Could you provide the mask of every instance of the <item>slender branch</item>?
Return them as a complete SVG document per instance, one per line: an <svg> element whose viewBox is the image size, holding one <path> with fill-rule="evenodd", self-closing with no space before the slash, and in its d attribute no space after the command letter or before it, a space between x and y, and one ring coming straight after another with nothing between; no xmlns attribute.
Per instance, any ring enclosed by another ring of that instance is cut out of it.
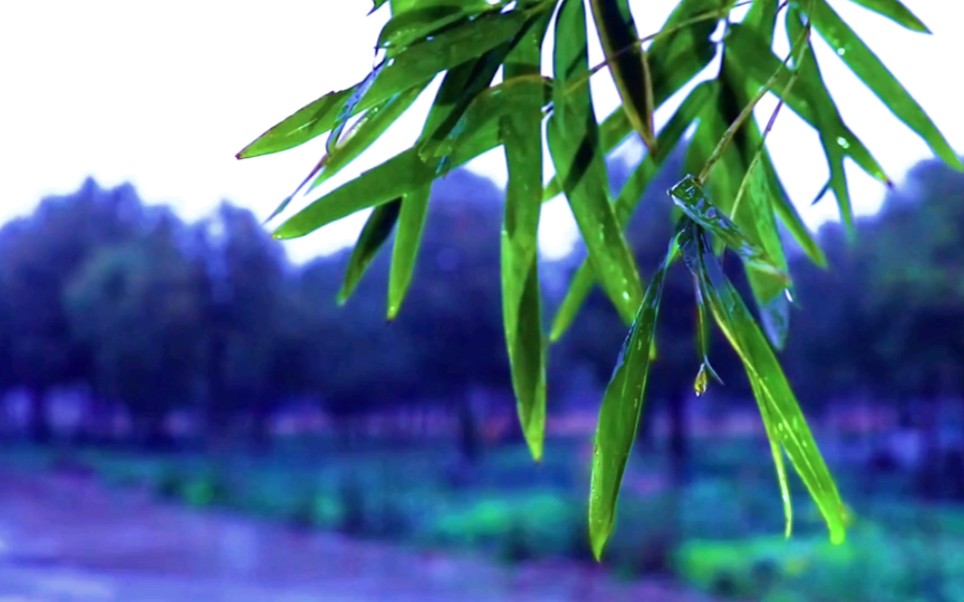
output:
<svg viewBox="0 0 964 602"><path fill-rule="evenodd" d="M756 106L763 97L773 89L777 82L788 68L788 64L793 60L795 66L800 62L802 52L808 45L810 33L810 24L809 19L805 28L794 42L787 56L778 68L765 83L750 102L744 108L728 128L718 144L711 154L697 179L699 183L704 184L715 165L729 146L738 131L752 115Z"/></svg>
<svg viewBox="0 0 964 602"><path fill-rule="evenodd" d="M799 72L795 69L791 74L779 97L778 103L770 116L752 160L738 190L730 216L731 221L734 220L741 202L746 192L752 171L759 163L763 154L767 137L773 128L777 117L785 102L784 99L789 93L798 79Z"/></svg>

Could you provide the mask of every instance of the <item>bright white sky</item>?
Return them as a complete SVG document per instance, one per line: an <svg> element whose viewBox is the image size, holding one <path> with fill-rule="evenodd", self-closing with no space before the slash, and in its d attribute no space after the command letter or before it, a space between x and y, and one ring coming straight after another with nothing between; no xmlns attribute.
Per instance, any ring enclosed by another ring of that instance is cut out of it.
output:
<svg viewBox="0 0 964 602"><path fill-rule="evenodd" d="M0 4L0 222L30 212L43 195L73 191L90 174L104 187L132 181L146 201L170 203L188 220L205 215L225 198L265 216L292 190L319 157L323 140L274 156L238 161L233 154L273 123L323 93L354 84L372 66L372 46L387 14L366 17L369 0L168 0L161 2L118 0L35 0ZM930 36L913 34L845 0L831 1L918 99L960 153L964 148L964 123L956 90L945 75L964 54L964 3L948 0L904 0L935 33ZM910 165L931 155L926 146L895 120L826 48L818 48L827 83L836 94L846 120L898 182ZM770 137L778 168L790 192L811 226L836 216L832 196L815 207L807 206L826 180L826 168L814 136L790 111L784 111ZM430 97L425 95L410 116L394 126L388 139L335 182L339 183L407 147L415 138ZM296 260L351 244L365 216L360 214L286 245ZM556 203L545 212L540 244L548 257L566 252L575 230L565 204ZM883 188L853 168L850 187L859 213L874 213L883 198ZM674 2L633 2L642 33L655 31ZM491 153L469 166L502 184L505 177L501 154ZM593 80L600 112L609 112L617 102L607 73ZM602 58L597 46L591 61Z"/></svg>

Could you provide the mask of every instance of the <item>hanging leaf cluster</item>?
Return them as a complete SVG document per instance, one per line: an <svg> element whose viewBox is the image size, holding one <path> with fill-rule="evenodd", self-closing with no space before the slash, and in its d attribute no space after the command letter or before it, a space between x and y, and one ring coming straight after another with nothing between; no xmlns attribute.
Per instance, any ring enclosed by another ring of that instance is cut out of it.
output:
<svg viewBox="0 0 964 602"><path fill-rule="evenodd" d="M327 144L315 168L271 216L283 213L293 199L310 202L275 229L277 239L298 238L355 212L372 209L351 256L339 300L348 299L376 255L393 239L386 316L396 317L411 285L434 181L483 153L501 147L508 171L501 239L501 283L505 339L522 431L534 458L541 458L546 418L546 345L561 338L593 288L599 286L630 328L601 404L595 442L589 502L589 527L593 552L600 557L614 524L621 481L642 413L665 272L679 259L692 275L700 336L694 388L701 395L716 375L709 362L707 342L713 322L743 362L771 447L790 534L791 517L785 455L820 509L833 541L843 541L847 521L844 505L777 357L787 338L793 286L779 229L784 227L813 261L824 266L826 259L779 181L765 137L784 105L806 121L818 135L831 174L823 191L834 195L842 220L852 234L854 219L843 160L849 159L883 184L891 182L869 150L846 125L824 80L811 43L816 33L899 120L921 137L948 165L963 168L956 154L921 107L826 0L678 0L667 21L643 37L627 0L375 0L372 10L391 11L377 41L379 63L355 86L323 95L271 128L237 154L240 159L281 152L326 134ZM664 262L644 280L623 231L662 161L683 142L689 130L685 163L689 175L668 193L680 216ZM536 236L543 202L564 194L588 252L546 334L543 324ZM411 148L322 195L314 191L375 143L436 79L441 79L419 137ZM612 195L608 183L606 156L631 136L647 148L625 185ZM599 119L588 87L591 76L608 70L622 101L616 112ZM899 0L849 0L916 32L929 31ZM758 320L721 269L721 257L727 250L739 259L749 281ZM653 113L681 90L689 91L662 129L654 127ZM606 58L601 65L590 65L587 52L590 18ZM767 93L778 98L777 108L762 128L753 110ZM782 26L791 44L783 57L773 51L775 34ZM542 178L545 147L556 174L546 186ZM542 65L543 48L552 27L551 65Z"/></svg>

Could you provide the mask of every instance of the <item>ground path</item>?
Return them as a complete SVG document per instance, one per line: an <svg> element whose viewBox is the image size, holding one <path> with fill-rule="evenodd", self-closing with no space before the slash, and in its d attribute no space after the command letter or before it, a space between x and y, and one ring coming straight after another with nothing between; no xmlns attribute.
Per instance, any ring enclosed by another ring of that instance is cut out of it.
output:
<svg viewBox="0 0 964 602"><path fill-rule="evenodd" d="M593 568L567 562L540 562L512 568L471 556L419 551L389 544L351 540L333 534L299 532L277 525L217 512L202 511L157 502L143 492L108 490L91 477L74 475L30 475L0 469L0 602L169 602L173 601L276 602L399 600L407 602L597 600L609 601L704 602L708 599L671 583L654 581L622 583Z"/></svg>

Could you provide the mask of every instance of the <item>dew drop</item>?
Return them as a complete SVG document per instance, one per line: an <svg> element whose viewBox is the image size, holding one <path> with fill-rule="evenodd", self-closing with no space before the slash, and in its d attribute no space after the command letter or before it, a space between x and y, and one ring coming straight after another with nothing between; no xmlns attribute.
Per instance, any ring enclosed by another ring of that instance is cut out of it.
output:
<svg viewBox="0 0 964 602"><path fill-rule="evenodd" d="M844 56L846 53L846 49L844 48L838 48L837 51L838 56Z"/></svg>
<svg viewBox="0 0 964 602"><path fill-rule="evenodd" d="M837 137L836 141L839 146L844 149L849 149L850 147L850 143L845 137L841 136Z"/></svg>

